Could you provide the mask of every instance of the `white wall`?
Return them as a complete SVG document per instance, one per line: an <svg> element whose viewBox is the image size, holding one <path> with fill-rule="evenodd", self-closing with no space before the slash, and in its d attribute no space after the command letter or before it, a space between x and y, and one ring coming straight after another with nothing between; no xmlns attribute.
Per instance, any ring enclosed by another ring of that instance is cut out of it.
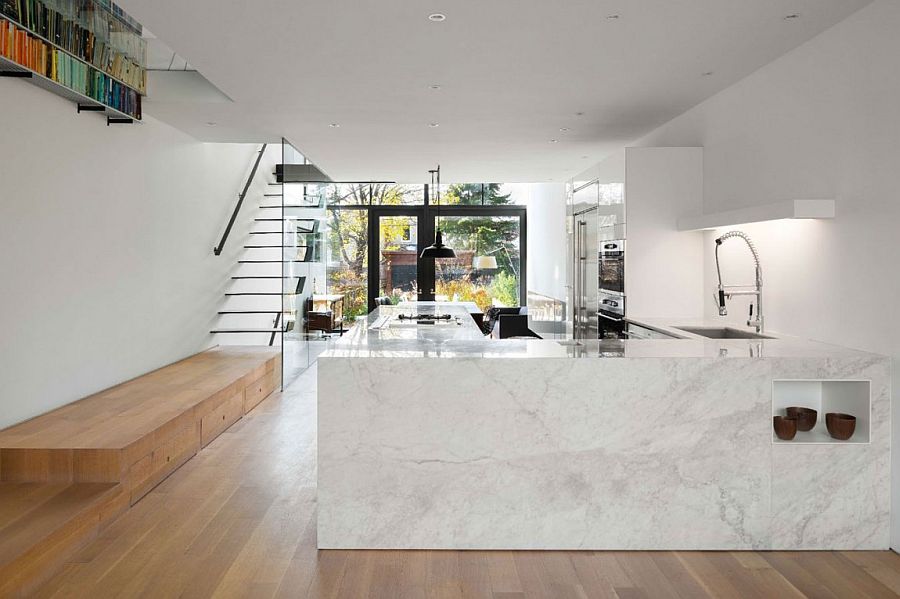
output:
<svg viewBox="0 0 900 599"><path fill-rule="evenodd" d="M703 182L703 149L698 147L628 147L611 155L577 175L573 180L574 185L596 179L601 183L625 183L626 287L627 315L633 318L646 317L665 317L690 320L703 317L703 255L702 242L698 237L682 235L673 225L681 215L698 213L702 208Z"/></svg>
<svg viewBox="0 0 900 599"><path fill-rule="evenodd" d="M763 264L767 325L773 330L890 355L900 364L900 108L900 2L880 0L631 145L650 146L704 146L704 207L709 212L789 199L837 198L837 218L832 221L784 222L741 226L757 243ZM725 283L751 283L752 272L747 251L734 241L722 249ZM712 263L713 233L683 233L705 236L705 314L716 319L712 297L716 279ZM900 547L900 459L893 459L893 546ZM738 322L746 321L746 303L732 302L729 319ZM900 441L900 410L894 409L894 438ZM900 376L895 367L893 398L900 402Z"/></svg>
<svg viewBox="0 0 900 599"><path fill-rule="evenodd" d="M209 332L239 246L235 239L227 252L216 258L212 252L251 163L255 146L204 144L149 117L140 125L107 125L101 117L90 113L77 115L73 104L18 79L0 79L0 280L3 284L0 299L0 429L192 354L214 344Z"/></svg>
<svg viewBox="0 0 900 599"><path fill-rule="evenodd" d="M564 183L528 183L527 212L528 241L527 256L527 286L529 291L564 301L566 300L565 280L566 276L566 245L565 218L566 208L565 187Z"/></svg>
<svg viewBox="0 0 900 599"><path fill-rule="evenodd" d="M691 319L701 317L703 309L702 293L703 273L698 267L703 261L703 246L697 238L677 232L672 225L683 213L696 213L701 207L703 155L702 148L689 147L667 148L627 148L625 152L626 244L626 279L627 314L632 317L646 316Z"/></svg>

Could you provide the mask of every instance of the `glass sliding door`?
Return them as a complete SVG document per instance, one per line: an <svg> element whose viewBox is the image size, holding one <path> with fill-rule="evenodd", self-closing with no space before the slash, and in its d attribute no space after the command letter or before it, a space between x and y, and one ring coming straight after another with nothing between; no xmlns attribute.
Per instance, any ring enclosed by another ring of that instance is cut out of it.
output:
<svg viewBox="0 0 900 599"><path fill-rule="evenodd" d="M379 270L378 298L389 298L393 305L403 301L416 301L419 296L419 253L418 244L419 216L415 214L404 214L400 215L378 215Z"/></svg>
<svg viewBox="0 0 900 599"><path fill-rule="evenodd" d="M441 210L440 223L445 243L456 251L456 259L423 259L419 257L423 249L432 243L437 222L437 212L434 207L373 206L369 211L369 309L389 300L393 305L405 301L444 301L475 302L483 311L492 306L524 306L525 288L524 272L525 208L490 209L455 206Z"/></svg>
<svg viewBox="0 0 900 599"><path fill-rule="evenodd" d="M390 301L393 305L405 301L416 301L424 298L425 286L423 265L419 257L423 242L422 225L425 211L421 208L411 208L396 206L371 207L370 214L371 224L369 234L373 252L370 256L370 268L369 303L371 308L378 304Z"/></svg>

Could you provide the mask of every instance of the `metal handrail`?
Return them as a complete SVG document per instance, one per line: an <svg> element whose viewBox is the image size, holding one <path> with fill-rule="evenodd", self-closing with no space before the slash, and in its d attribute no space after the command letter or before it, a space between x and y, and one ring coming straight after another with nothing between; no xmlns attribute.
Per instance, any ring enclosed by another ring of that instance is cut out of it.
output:
<svg viewBox="0 0 900 599"><path fill-rule="evenodd" d="M245 185L242 191L239 195L237 203L218 246L213 249L216 256L220 255L240 210L243 202L256 173L261 160L268 144L264 143L261 148Z"/></svg>

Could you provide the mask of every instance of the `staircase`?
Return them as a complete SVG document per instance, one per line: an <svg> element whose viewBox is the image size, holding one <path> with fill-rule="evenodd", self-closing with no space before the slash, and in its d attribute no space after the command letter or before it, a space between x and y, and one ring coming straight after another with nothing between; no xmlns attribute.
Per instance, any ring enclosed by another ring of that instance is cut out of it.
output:
<svg viewBox="0 0 900 599"><path fill-rule="evenodd" d="M244 187L221 241L214 251L218 256L227 248L232 256L237 256L234 270L225 290L216 325L211 331L219 345L274 345L278 343L278 333L284 331L282 292L295 290L299 277L284 276L282 260L284 253L282 246L283 217L281 184L275 182L274 170L281 153L280 146L263 144L250 171Z"/></svg>

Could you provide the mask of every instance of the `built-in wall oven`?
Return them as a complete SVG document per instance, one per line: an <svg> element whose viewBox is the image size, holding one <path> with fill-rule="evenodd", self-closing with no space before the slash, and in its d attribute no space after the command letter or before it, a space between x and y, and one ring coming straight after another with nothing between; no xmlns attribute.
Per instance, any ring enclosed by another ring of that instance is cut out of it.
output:
<svg viewBox="0 0 900 599"><path fill-rule="evenodd" d="M625 320L625 300L624 295L617 293L612 293L600 290L599 295L598 328L598 337L601 339L623 339L627 338L627 324Z"/></svg>
<svg viewBox="0 0 900 599"><path fill-rule="evenodd" d="M624 295L625 289L625 240L620 240L600 241L599 288L601 292Z"/></svg>

